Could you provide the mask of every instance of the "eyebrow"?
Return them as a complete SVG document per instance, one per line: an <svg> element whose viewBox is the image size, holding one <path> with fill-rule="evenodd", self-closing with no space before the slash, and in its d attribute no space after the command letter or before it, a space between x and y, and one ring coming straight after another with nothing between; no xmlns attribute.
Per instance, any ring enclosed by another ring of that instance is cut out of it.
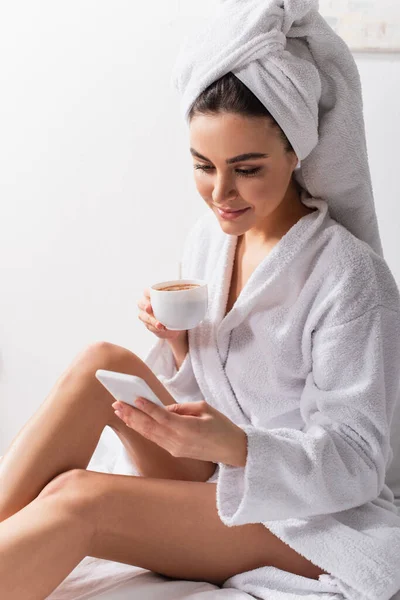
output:
<svg viewBox="0 0 400 600"><path fill-rule="evenodd" d="M266 158L271 155L264 153L258 153L252 152L254 153L248 153L242 154L225 160L226 164L231 164L248 160L260 158ZM189 148L192 155L208 162L212 162L209 159L202 155L193 148Z"/></svg>

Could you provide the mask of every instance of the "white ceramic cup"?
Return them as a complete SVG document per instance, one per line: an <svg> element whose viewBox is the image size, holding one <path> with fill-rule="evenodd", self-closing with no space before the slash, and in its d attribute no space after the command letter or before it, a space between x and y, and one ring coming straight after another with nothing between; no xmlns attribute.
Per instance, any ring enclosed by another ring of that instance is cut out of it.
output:
<svg viewBox="0 0 400 600"><path fill-rule="evenodd" d="M206 281L198 279L180 279L176 280L166 281L155 284L150 287L150 299L152 308L155 318L165 326L168 330L187 330L195 327L202 321L206 314L208 305L208 290ZM164 290L165 287L176 285L184 285L186 284L194 284L199 287L183 290Z"/></svg>

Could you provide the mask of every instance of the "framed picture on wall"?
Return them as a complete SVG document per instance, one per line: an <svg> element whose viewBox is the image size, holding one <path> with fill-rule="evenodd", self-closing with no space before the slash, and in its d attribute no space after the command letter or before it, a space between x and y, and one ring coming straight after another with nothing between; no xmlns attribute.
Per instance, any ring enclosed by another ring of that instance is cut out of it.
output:
<svg viewBox="0 0 400 600"><path fill-rule="evenodd" d="M338 35L343 38L353 52L400 52L400 0L319 0L319 11Z"/></svg>

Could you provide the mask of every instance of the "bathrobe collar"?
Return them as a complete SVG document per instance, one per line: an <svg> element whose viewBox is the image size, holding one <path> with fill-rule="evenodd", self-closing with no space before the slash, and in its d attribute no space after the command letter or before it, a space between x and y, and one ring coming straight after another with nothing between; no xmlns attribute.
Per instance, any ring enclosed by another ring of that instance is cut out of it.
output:
<svg viewBox="0 0 400 600"><path fill-rule="evenodd" d="M195 375L205 399L209 404L213 405L213 398L219 398L218 404L224 406L224 413L231 419L244 424L250 424L250 419L243 411L231 389L230 383L225 371L225 367L232 330L244 321L261 296L265 297L270 293L273 299L272 289L282 275L287 265L296 258L303 248L320 228L323 222L329 215L326 201L310 197L305 190L302 190L302 202L309 207L316 207L318 210L308 214L295 223L254 270L229 313L224 316L227 303L238 237L219 231L220 239L214 262L215 267L208 279L208 309L206 317L197 327L189 331L189 345L191 355L195 356L193 363ZM204 365L213 365L212 372L209 366L206 372Z"/></svg>

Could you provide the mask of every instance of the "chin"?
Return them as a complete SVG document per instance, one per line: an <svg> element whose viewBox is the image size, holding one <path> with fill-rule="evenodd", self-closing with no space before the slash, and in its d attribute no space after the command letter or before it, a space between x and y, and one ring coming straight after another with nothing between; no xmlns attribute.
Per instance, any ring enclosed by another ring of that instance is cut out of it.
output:
<svg viewBox="0 0 400 600"><path fill-rule="evenodd" d="M242 235L251 229L252 225L248 224L238 223L222 220L218 215L216 217L222 230L227 234L239 236Z"/></svg>

